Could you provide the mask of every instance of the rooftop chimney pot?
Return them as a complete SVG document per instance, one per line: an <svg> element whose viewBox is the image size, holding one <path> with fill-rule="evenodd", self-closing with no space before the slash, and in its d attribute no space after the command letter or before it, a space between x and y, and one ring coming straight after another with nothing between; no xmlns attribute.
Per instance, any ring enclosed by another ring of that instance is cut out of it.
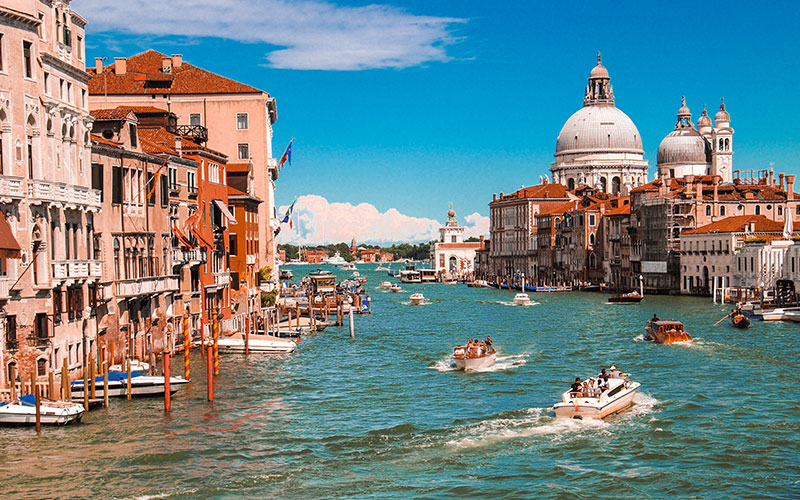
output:
<svg viewBox="0 0 800 500"><path fill-rule="evenodd" d="M786 197L787 195L787 200L793 200L794 198L794 184L796 176L794 175L787 175L786 178L787 187L786 188L787 192Z"/></svg>
<svg viewBox="0 0 800 500"><path fill-rule="evenodd" d="M115 58L115 64L114 68L117 75L122 75L126 74L127 70L127 58Z"/></svg>
<svg viewBox="0 0 800 500"><path fill-rule="evenodd" d="M182 54L172 54L172 66L176 69L177 69L181 68L182 64Z"/></svg>
<svg viewBox="0 0 800 500"><path fill-rule="evenodd" d="M172 58L166 56L162 58L162 72L165 73L171 73L172 67Z"/></svg>
<svg viewBox="0 0 800 500"><path fill-rule="evenodd" d="M96 68L96 74L102 74L103 70L103 58L99 57L95 57Z"/></svg>

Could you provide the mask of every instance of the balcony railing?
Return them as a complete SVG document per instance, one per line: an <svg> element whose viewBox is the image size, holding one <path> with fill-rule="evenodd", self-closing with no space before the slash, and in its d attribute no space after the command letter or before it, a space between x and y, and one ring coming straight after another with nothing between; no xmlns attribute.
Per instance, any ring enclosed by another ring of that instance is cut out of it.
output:
<svg viewBox="0 0 800 500"><path fill-rule="evenodd" d="M145 295L178 290L178 276L159 276L157 277L148 277L125 280L118 280L116 283L116 293L117 297L131 297L141 295Z"/></svg>
<svg viewBox="0 0 800 500"><path fill-rule="evenodd" d="M9 278L5 277L0 277L0 300L8 299L10 297L9 292Z"/></svg>
<svg viewBox="0 0 800 500"><path fill-rule="evenodd" d="M53 280L100 278L102 277L102 262L98 260L65 260L63 261L53 261L52 265L53 271Z"/></svg>
<svg viewBox="0 0 800 500"><path fill-rule="evenodd" d="M246 264L249 265L255 265L256 263L256 255L250 254L249 253L246 257Z"/></svg>
<svg viewBox="0 0 800 500"><path fill-rule="evenodd" d="M178 125L174 126L168 126L167 131L174 134L186 137L190 137L195 142L202 144L208 141L208 130L206 127L199 125Z"/></svg>
<svg viewBox="0 0 800 500"><path fill-rule="evenodd" d="M227 272L220 272L215 274L215 286L226 286L230 284L230 274Z"/></svg>
<svg viewBox="0 0 800 500"><path fill-rule="evenodd" d="M0 175L0 198L22 198L24 195L23 182L24 182L23 178L10 176Z"/></svg>
<svg viewBox="0 0 800 500"><path fill-rule="evenodd" d="M69 205L93 207L100 208L101 204L101 192L98 190L62 183L51 182L39 180L28 180L28 196L33 200L63 203Z"/></svg>
<svg viewBox="0 0 800 500"><path fill-rule="evenodd" d="M198 249L192 249L186 250L178 248L174 248L171 250L172 254L172 265L183 265L187 263L205 263L205 254Z"/></svg>

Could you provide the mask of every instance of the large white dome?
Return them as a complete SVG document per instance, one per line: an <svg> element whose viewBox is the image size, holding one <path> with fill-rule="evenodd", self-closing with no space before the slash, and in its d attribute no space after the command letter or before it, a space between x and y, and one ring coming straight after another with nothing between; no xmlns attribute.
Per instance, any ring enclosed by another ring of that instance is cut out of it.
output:
<svg viewBox="0 0 800 500"><path fill-rule="evenodd" d="M597 152L627 152L643 154L641 138L637 128L629 117L623 112L612 105L589 105L578 110L565 123L558 136L557 143L556 155L565 154Z"/></svg>

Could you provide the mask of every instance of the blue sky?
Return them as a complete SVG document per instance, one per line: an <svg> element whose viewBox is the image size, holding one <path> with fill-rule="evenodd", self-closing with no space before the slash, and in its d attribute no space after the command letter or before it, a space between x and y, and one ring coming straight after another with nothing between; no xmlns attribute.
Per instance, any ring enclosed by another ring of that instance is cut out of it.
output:
<svg viewBox="0 0 800 500"><path fill-rule="evenodd" d="M75 0L72 6L87 19L87 58L132 55L150 47L166 53L182 53L188 62L266 90L277 99L279 119L275 125L274 153L279 157L289 139L294 136L293 165L282 170L277 189L278 205L285 205L300 195L316 195L330 202L368 203L382 213L392 208L409 217L444 220L448 202L453 202L460 217L476 212L485 217L493 194L537 183L540 175L548 174L558 132L566 119L582 105L583 89L599 49L611 75L618 107L630 116L641 132L652 180L658 143L674 126L682 94L686 97L695 122L705 102L712 117L724 95L734 130L734 169L768 168L773 161L776 172L800 173L796 91L800 88L798 64L800 11L793 2L754 5L743 1L702 5L692 2L541 2L531 1L387 2L379 3L263 0L255 10L246 0L173 0L168 3L147 0L110 7L102 0Z"/></svg>

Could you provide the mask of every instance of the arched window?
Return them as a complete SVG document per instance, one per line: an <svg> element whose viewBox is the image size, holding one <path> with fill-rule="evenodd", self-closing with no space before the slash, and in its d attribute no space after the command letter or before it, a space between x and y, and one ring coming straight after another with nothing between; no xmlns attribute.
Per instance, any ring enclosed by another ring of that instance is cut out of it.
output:
<svg viewBox="0 0 800 500"><path fill-rule="evenodd" d="M39 376L43 376L47 374L47 359L45 358L39 358L37 361L37 375Z"/></svg>
<svg viewBox="0 0 800 500"><path fill-rule="evenodd" d="M589 244L593 246L595 242L595 236L594 234L590 234L589 239ZM594 257L594 254L592 254L592 257Z"/></svg>
<svg viewBox="0 0 800 500"><path fill-rule="evenodd" d="M590 256L590 268L594 269L595 267L596 269L596 257L594 253L591 253Z"/></svg>
<svg viewBox="0 0 800 500"><path fill-rule="evenodd" d="M724 146L723 140L721 137L718 142L718 151L722 151L723 149L723 144Z"/></svg>
<svg viewBox="0 0 800 500"><path fill-rule="evenodd" d="M568 190L574 190L575 188L575 181L573 178L569 178L571 179L568 179Z"/></svg>
<svg viewBox="0 0 800 500"><path fill-rule="evenodd" d="M729 144L729 139L727 138L725 138L724 143L725 150L728 151L730 147Z"/></svg>
<svg viewBox="0 0 800 500"><path fill-rule="evenodd" d="M601 177L600 180L600 188L601 192L606 193L607 191L607 181L605 177Z"/></svg>
<svg viewBox="0 0 800 500"><path fill-rule="evenodd" d="M760 215L761 213L761 207L758 205L756 205L755 208L755 213L756 215Z"/></svg>
<svg viewBox="0 0 800 500"><path fill-rule="evenodd" d="M778 206L777 208L777 212L779 216L783 216L783 208L782 206Z"/></svg>
<svg viewBox="0 0 800 500"><path fill-rule="evenodd" d="M620 193L621 183L620 176L616 176L612 178L612 194L617 195Z"/></svg>
<svg viewBox="0 0 800 500"><path fill-rule="evenodd" d="M720 216L724 216L723 217L726 215L726 211L725 206L720 206Z"/></svg>
<svg viewBox="0 0 800 500"><path fill-rule="evenodd" d="M115 238L112 244L113 248L114 270L114 276L116 280L121 279L120 258L120 248L119 239Z"/></svg>
<svg viewBox="0 0 800 500"><path fill-rule="evenodd" d="M706 216L711 216L712 214L712 209L711 205L706 205Z"/></svg>

